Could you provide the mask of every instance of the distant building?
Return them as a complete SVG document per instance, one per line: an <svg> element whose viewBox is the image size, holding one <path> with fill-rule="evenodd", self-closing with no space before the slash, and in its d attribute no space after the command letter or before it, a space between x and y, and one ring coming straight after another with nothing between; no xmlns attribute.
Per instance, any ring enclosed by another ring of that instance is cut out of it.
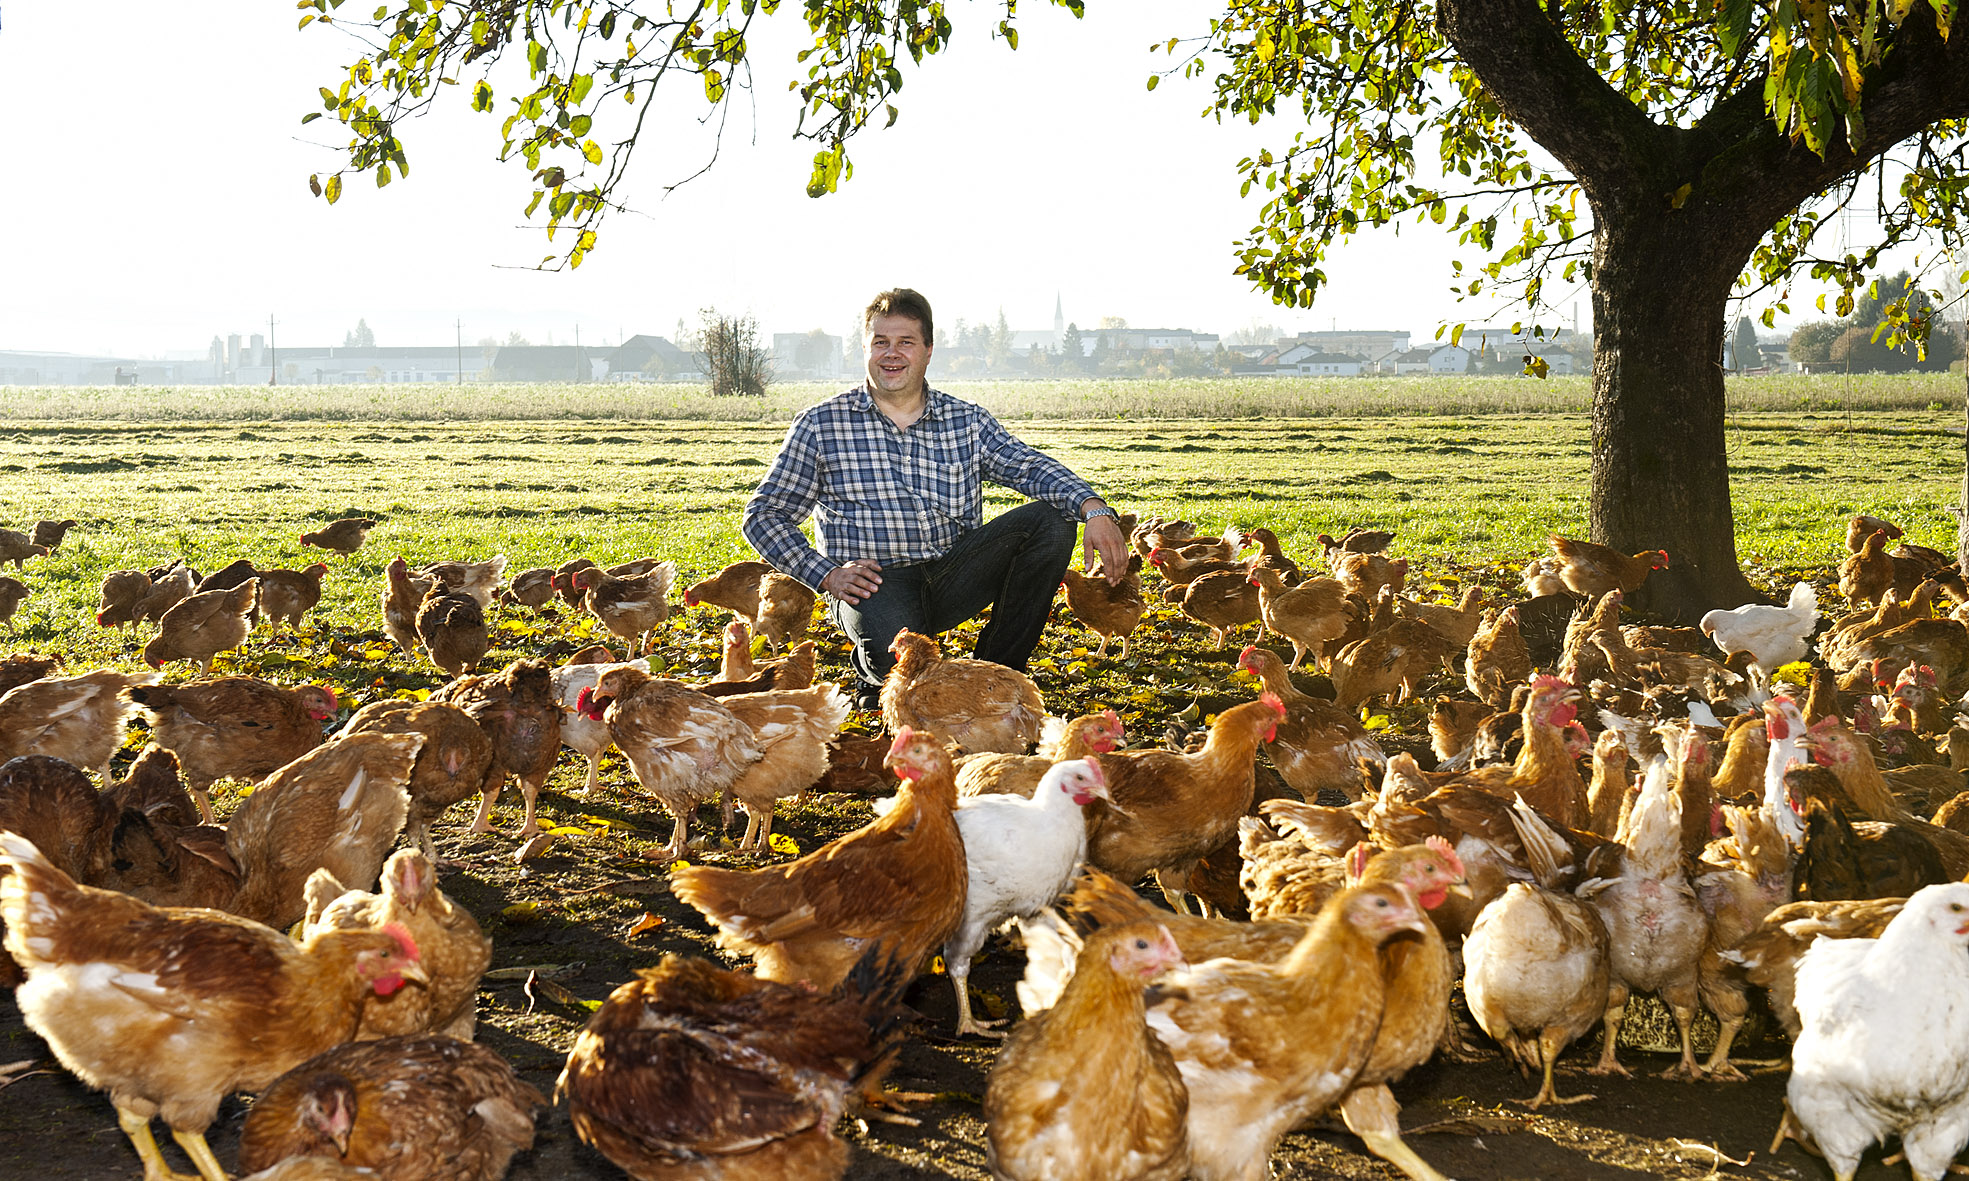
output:
<svg viewBox="0 0 1969 1181"><path fill-rule="evenodd" d="M844 343L841 337L816 330L804 333L774 333L771 339L771 354L777 378L781 380L834 380L842 378L847 372L844 357Z"/></svg>
<svg viewBox="0 0 1969 1181"><path fill-rule="evenodd" d="M695 380L702 377L692 356L662 336L638 334L621 343L605 356L606 376L612 380L642 378L653 380Z"/></svg>
<svg viewBox="0 0 1969 1181"><path fill-rule="evenodd" d="M1309 345L1321 351L1331 353L1346 353L1362 358L1380 359L1394 353L1406 352L1410 347L1410 332L1398 330L1337 330L1333 331L1306 331L1279 343L1283 347L1295 344Z"/></svg>

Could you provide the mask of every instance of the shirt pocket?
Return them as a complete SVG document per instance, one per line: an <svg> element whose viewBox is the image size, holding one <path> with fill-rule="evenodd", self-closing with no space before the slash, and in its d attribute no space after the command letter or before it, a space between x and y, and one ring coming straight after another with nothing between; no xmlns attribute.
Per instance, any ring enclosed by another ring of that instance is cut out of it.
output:
<svg viewBox="0 0 1969 1181"><path fill-rule="evenodd" d="M976 463L957 463L919 458L898 476L912 490L927 509L947 518L968 522L977 514L981 501L981 477Z"/></svg>

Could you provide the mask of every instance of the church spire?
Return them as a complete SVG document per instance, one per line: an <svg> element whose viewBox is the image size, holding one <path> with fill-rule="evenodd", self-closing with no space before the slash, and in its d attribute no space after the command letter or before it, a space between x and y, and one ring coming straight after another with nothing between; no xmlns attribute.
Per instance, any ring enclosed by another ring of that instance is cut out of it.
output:
<svg viewBox="0 0 1969 1181"><path fill-rule="evenodd" d="M1056 307L1053 327L1056 343L1064 338L1065 324L1063 313L1063 305L1060 293L1056 291Z"/></svg>

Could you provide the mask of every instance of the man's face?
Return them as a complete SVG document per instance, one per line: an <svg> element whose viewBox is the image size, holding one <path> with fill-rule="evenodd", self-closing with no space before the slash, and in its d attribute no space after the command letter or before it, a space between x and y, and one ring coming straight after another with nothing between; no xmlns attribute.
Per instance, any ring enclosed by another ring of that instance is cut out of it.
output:
<svg viewBox="0 0 1969 1181"><path fill-rule="evenodd" d="M877 316L869 322L865 341L870 391L908 395L924 389L924 377L932 352L932 344L925 339L921 324L911 317L890 314Z"/></svg>

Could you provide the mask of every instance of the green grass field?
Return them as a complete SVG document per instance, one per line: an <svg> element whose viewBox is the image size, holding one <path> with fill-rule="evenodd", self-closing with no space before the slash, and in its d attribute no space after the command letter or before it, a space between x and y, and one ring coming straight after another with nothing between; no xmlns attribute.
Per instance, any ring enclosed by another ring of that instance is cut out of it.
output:
<svg viewBox="0 0 1969 1181"><path fill-rule="evenodd" d="M681 585L749 554L737 530L739 510L778 447L789 408L755 422L707 419L406 421L393 416L416 389L379 389L383 420L141 421L119 417L130 405L108 400L106 421L19 420L0 444L0 502L10 523L72 516L82 523L57 556L32 560L22 575L33 593L16 618L15 647L66 652L72 668L136 664L142 638L93 626L98 585L108 571L184 560L207 572L243 556L264 567L300 568L324 555L297 542L302 530L353 512L383 519L355 557L328 556L332 571L311 634L274 642L262 631L220 666L282 679L326 678L359 696L435 685L435 670L379 650L382 568L398 553L413 562L507 554L513 571L585 555L607 563L653 554L677 561ZM1415 589L1447 600L1472 579L1503 596L1551 530L1583 534L1589 444L1584 416L1552 404L1545 411L1316 417L1030 420L1017 424L1024 438L1060 457L1126 509L1192 519L1204 530L1269 525L1294 555L1316 553L1315 535L1369 522L1398 530L1396 552L1416 558ZM1958 410L1921 406L1887 410L1738 410L1729 424L1739 549L1752 580L1779 589L1797 575L1833 576L1848 515L1865 510L1900 520L1913 540L1952 550L1953 522L1939 507L1955 498L1963 469ZM1137 671L1169 685L1197 683L1179 652L1198 643L1185 622L1132 669L1072 669L1084 637L1061 612L1061 707L1130 696ZM686 675L709 671L719 618L704 610L665 631L663 658ZM492 660L535 653L575 622L504 616ZM540 386L535 401L551 406L566 390ZM1518 381L1510 386L1561 398L1565 391ZM592 398L597 387L572 387L571 398ZM995 402L1000 390L963 391ZM1940 404L1941 386L1920 392Z"/></svg>

